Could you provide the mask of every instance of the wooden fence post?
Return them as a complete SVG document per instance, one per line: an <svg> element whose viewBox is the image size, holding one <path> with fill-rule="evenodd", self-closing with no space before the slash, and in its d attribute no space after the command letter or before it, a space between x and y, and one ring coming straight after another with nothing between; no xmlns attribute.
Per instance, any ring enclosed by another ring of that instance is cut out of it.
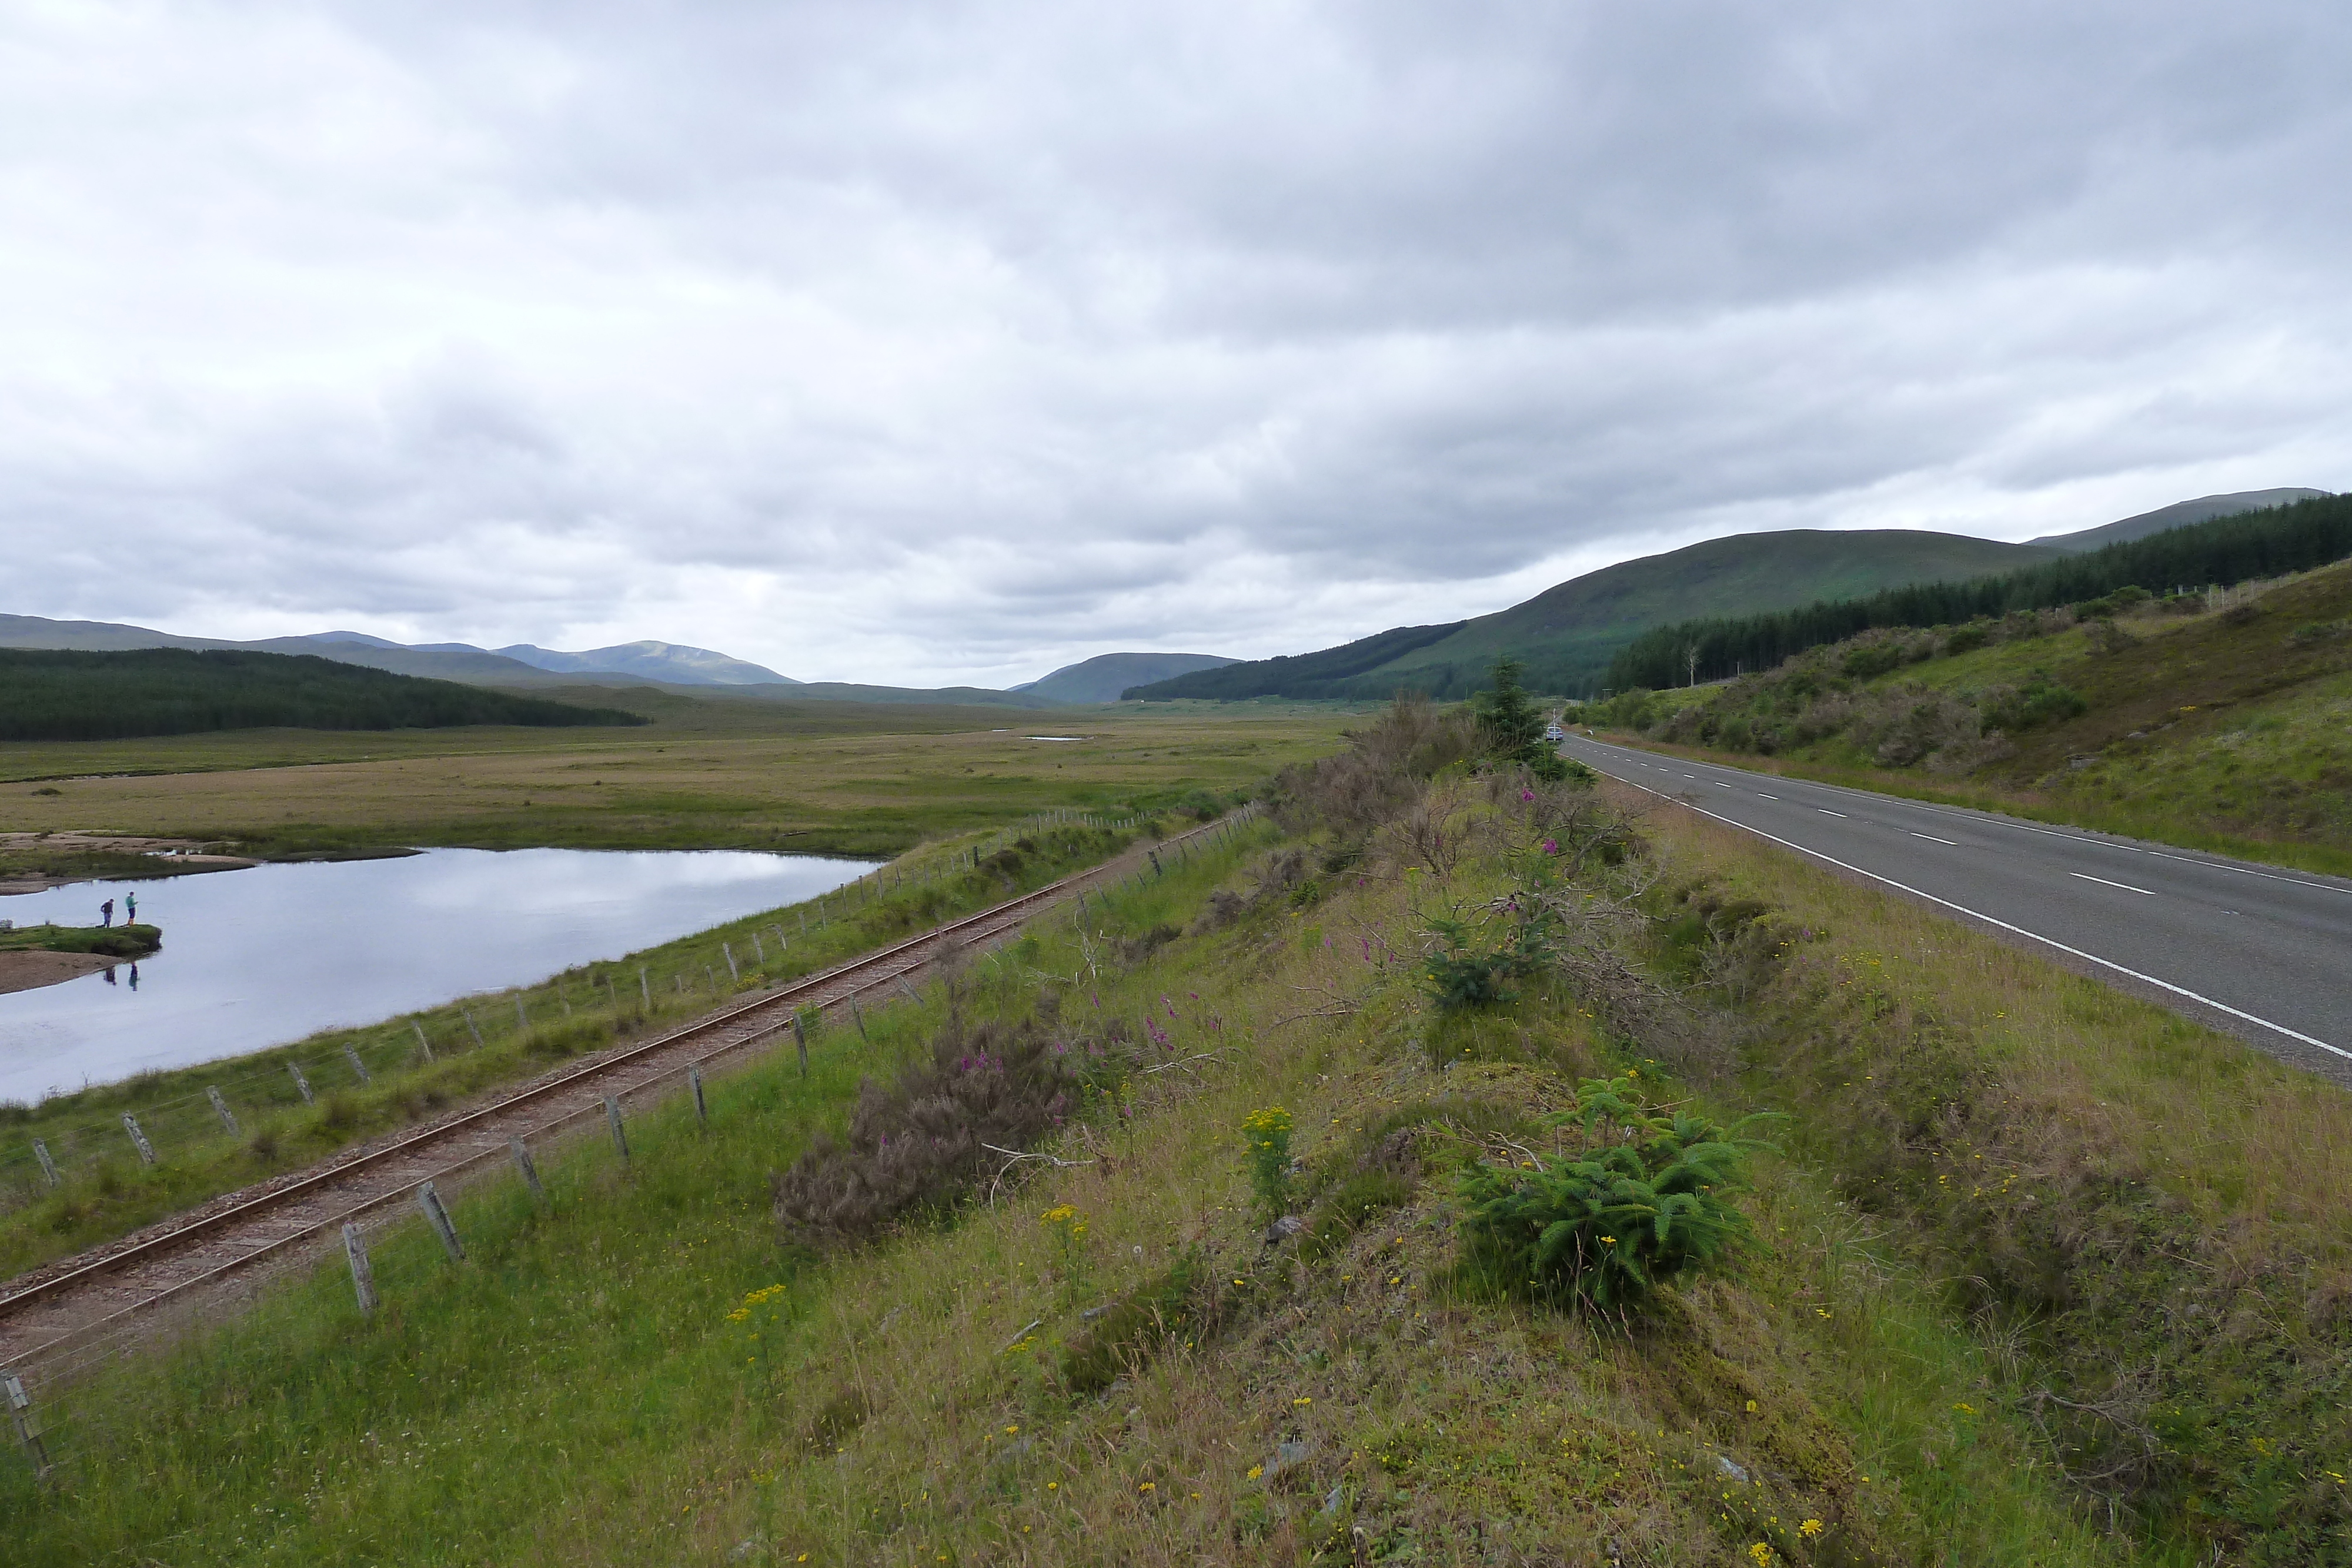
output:
<svg viewBox="0 0 2352 1568"><path fill-rule="evenodd" d="M483 1048L485 1043L478 1024L471 1014L470 1009L461 1007L461 1015L466 1022L478 1050Z"/></svg>
<svg viewBox="0 0 2352 1568"><path fill-rule="evenodd" d="M736 959L731 951L731 945L722 940L722 953L730 971L730 979L740 984L740 977Z"/></svg>
<svg viewBox="0 0 2352 1568"><path fill-rule="evenodd" d="M18 1439L34 1461L38 1476L46 1479L51 1469L39 1418L33 1409L31 1400L18 1375L14 1371L0 1371L0 1401L6 1405Z"/></svg>
<svg viewBox="0 0 2352 1568"><path fill-rule="evenodd" d="M801 1075L805 1078L808 1072L808 1048L804 1020L801 1012L795 1011L793 1017L793 1026L798 1054Z"/></svg>
<svg viewBox="0 0 2352 1568"><path fill-rule="evenodd" d="M764 967L767 961L762 940L759 932L754 931L751 934L758 961Z"/></svg>
<svg viewBox="0 0 2352 1568"><path fill-rule="evenodd" d="M232 1137L241 1136L241 1130L229 1106L216 1087L207 1086L206 1092L212 1107Z"/></svg>
<svg viewBox="0 0 2352 1568"><path fill-rule="evenodd" d="M444 1204L432 1180L428 1179L421 1184L416 1191L418 1204L436 1232L452 1262L462 1262L467 1255Z"/></svg>
<svg viewBox="0 0 2352 1568"><path fill-rule="evenodd" d="M698 1063L689 1063L688 1070L688 1082L698 1124L707 1126L708 1115L703 1082Z"/></svg>
<svg viewBox="0 0 2352 1568"><path fill-rule="evenodd" d="M52 1188L61 1186L61 1177L44 1140L36 1137L33 1141L33 1148L47 1186Z"/></svg>
<svg viewBox="0 0 2352 1568"><path fill-rule="evenodd" d="M557 983L559 999L565 1018L569 1020L573 1015L573 1010L568 998L568 993L560 977Z"/></svg>
<svg viewBox="0 0 2352 1568"><path fill-rule="evenodd" d="M354 1223L344 1222L341 1229L359 1309L365 1315L372 1315L379 1304L369 1258L363 1239Z"/></svg>
<svg viewBox="0 0 2352 1568"><path fill-rule="evenodd" d="M519 1032L528 1031L529 1024L524 999L519 993L514 999L517 1017Z"/></svg>
<svg viewBox="0 0 2352 1568"><path fill-rule="evenodd" d="M640 966L638 971L642 999L646 1008L650 1009L650 993L646 967Z"/></svg>
<svg viewBox="0 0 2352 1568"><path fill-rule="evenodd" d="M428 1065L435 1061L429 1040L421 1026L421 1021L412 1019L412 1028L419 1045L425 1061Z"/></svg>
<svg viewBox="0 0 2352 1568"><path fill-rule="evenodd" d="M298 1062L290 1061L287 1065L305 1105L315 1103L314 1094Z"/></svg>
<svg viewBox="0 0 2352 1568"><path fill-rule="evenodd" d="M372 1083L372 1078L352 1044L347 1043L341 1049L363 1086Z"/></svg>
<svg viewBox="0 0 2352 1568"><path fill-rule="evenodd" d="M547 1197L528 1146L520 1136L509 1136L510 1155L537 1200L543 1204L547 1202Z"/></svg>
<svg viewBox="0 0 2352 1568"><path fill-rule="evenodd" d="M921 1002L921 997L911 986L902 973L898 978L898 982L902 991L909 1000L919 1006Z"/></svg>
<svg viewBox="0 0 2352 1568"><path fill-rule="evenodd" d="M603 1101L614 1144L622 1159L626 1163L631 1156L625 1134L618 1097L608 1095Z"/></svg>
<svg viewBox="0 0 2352 1568"><path fill-rule="evenodd" d="M156 1163L156 1157L152 1145L141 1128L134 1115L129 1113L122 1113L121 1121L129 1136L143 1163L152 1166Z"/></svg>
<svg viewBox="0 0 2352 1568"><path fill-rule="evenodd" d="M855 992L854 991L846 998L859 1033L861 1043L870 1044L870 1040L867 1034Z"/></svg>

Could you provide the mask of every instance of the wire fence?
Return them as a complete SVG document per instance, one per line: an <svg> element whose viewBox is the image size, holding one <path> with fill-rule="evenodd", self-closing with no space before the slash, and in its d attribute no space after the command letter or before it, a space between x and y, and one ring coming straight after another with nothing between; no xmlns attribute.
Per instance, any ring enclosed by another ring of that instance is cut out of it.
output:
<svg viewBox="0 0 2352 1568"><path fill-rule="evenodd" d="M141 1412L98 1375L198 1325L219 1323L281 1282L338 1258L347 1271L354 1306L364 1315L380 1309L392 1290L418 1288L414 1270L393 1281L377 1274L374 1252L398 1229L423 1227L437 1239L449 1265L464 1263L467 1239L448 1207L452 1198L499 1183L518 1185L544 1207L550 1194L539 1163L548 1155L626 1163L662 1158L667 1139L630 1136L634 1126L659 1109L686 1105L698 1126L709 1121L706 1087L793 1050L803 1073L831 1052L866 1051L865 1021L925 1001L906 976L932 960L920 956L903 969L858 978L841 995L788 1015L763 1030L609 1091L597 1101L551 1117L505 1145L456 1157L417 1183L364 1200L195 1281L66 1334L0 1370L0 1407L7 1410L21 1455L48 1481L66 1480L106 1427L141 1419ZM1070 903L1066 916L1074 926L1115 915L1115 904L1188 862L1195 850L1226 845L1264 812L1255 802L1218 821L1161 842L1138 868ZM977 961L1001 964L1007 933L998 933ZM590 1184L575 1178L562 1190L577 1194Z"/></svg>
<svg viewBox="0 0 2352 1568"><path fill-rule="evenodd" d="M655 965L632 957L592 963L535 985L464 998L379 1025L221 1061L219 1075L169 1097L111 1103L71 1122L0 1134L0 1218L79 1184L109 1192L142 1169L217 1156L229 1146L257 1141L265 1153L293 1117L353 1118L350 1096L386 1087L445 1060L496 1050L571 1051L604 1037L708 1005L776 977L793 943L883 897L976 869L1031 834L1066 826L1121 832L1139 826L1142 818L1052 809L1014 821L971 845L919 847L823 894L752 917L745 947L709 933L688 940L699 947Z"/></svg>

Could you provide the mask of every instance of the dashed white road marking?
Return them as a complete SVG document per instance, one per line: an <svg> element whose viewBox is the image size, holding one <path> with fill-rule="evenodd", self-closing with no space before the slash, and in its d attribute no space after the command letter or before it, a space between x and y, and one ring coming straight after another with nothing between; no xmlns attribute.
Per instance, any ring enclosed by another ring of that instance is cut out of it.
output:
<svg viewBox="0 0 2352 1568"><path fill-rule="evenodd" d="M1818 812L1842 818L1847 818L1849 814L1825 808L1814 808Z"/></svg>
<svg viewBox="0 0 2352 1568"><path fill-rule="evenodd" d="M2146 896L2159 896L2155 892L2080 873L2068 873L2070 876L2135 893Z"/></svg>
<svg viewBox="0 0 2352 1568"><path fill-rule="evenodd" d="M1911 836L1947 845L1952 847L1960 847L1957 841L1927 834L1913 831Z"/></svg>

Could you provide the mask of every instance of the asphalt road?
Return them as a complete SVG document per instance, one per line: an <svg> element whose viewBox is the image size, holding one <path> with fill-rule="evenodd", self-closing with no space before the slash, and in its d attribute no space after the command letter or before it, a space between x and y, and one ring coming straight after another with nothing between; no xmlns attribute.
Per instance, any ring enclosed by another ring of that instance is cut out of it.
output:
<svg viewBox="0 0 2352 1568"><path fill-rule="evenodd" d="M2286 1061L2352 1084L2352 882L2001 816L1682 759L1571 737L1560 750L1606 774L1948 912L2061 962L2235 1034Z"/></svg>

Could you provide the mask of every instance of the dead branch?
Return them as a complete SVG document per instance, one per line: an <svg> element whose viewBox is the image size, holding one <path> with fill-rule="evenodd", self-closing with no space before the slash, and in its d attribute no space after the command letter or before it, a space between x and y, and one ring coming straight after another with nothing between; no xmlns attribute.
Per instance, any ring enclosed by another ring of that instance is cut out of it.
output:
<svg viewBox="0 0 2352 1568"><path fill-rule="evenodd" d="M983 1143L980 1145L988 1151L1009 1156L992 1181L988 1201L992 1207L1002 1182L1007 1175L1025 1162L1037 1161L1057 1169L1076 1168L1094 1165L1096 1160L1069 1161L1045 1153L1015 1151Z"/></svg>

